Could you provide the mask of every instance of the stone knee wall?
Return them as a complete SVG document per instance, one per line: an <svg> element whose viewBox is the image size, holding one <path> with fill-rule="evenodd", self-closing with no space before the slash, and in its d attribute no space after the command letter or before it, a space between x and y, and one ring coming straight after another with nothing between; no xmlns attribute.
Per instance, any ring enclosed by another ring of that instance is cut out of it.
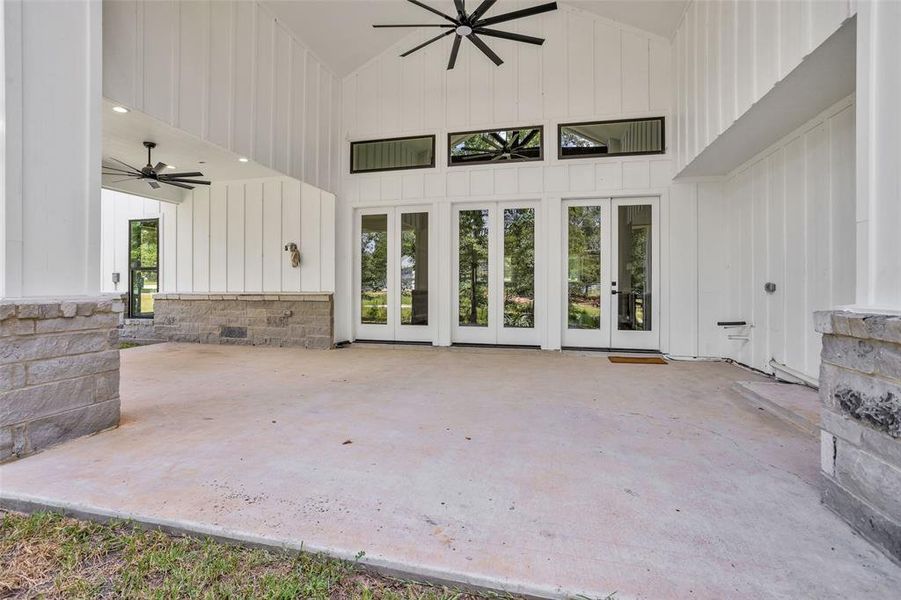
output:
<svg viewBox="0 0 901 600"><path fill-rule="evenodd" d="M829 311L816 314L817 330L823 334L820 392L822 402L821 461L824 477L823 502L844 518L864 536L901 562L901 316L895 316Z"/></svg>
<svg viewBox="0 0 901 600"><path fill-rule="evenodd" d="M295 346L317 349L329 349L334 345L334 312L332 295L325 293L281 293L277 294L157 294L154 298L154 336L167 341L268 346Z"/></svg>
<svg viewBox="0 0 901 600"><path fill-rule="evenodd" d="M120 417L118 327L123 305L121 298L104 297L42 300L0 300L0 462L27 455L63 441L117 426Z"/></svg>
<svg viewBox="0 0 901 600"><path fill-rule="evenodd" d="M158 336L155 330L155 324L152 318L131 319L126 318L120 326L119 333L119 337L120 343L129 343L143 345L158 343L166 341Z"/></svg>

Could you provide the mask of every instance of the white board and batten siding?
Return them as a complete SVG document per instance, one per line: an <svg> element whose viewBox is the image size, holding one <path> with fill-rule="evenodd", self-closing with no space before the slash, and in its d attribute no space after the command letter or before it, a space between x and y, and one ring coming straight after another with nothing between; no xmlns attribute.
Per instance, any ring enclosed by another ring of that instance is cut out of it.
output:
<svg viewBox="0 0 901 600"><path fill-rule="evenodd" d="M314 53L277 21L269 11L257 1L195 0L189 2L164 1L103 1L103 95L112 101L143 112L166 123L292 177L333 192L343 171L337 142L340 123L341 91L340 80Z"/></svg>
<svg viewBox="0 0 901 600"><path fill-rule="evenodd" d="M678 143L675 152L676 172L680 171L705 148L796 67L834 32L855 12L855 2L851 0L796 0L781 2L766 0L752 2L741 0L694 0L688 7L672 40L674 60L674 133Z"/></svg>
<svg viewBox="0 0 901 600"><path fill-rule="evenodd" d="M128 221L132 219L160 218L160 268L161 292L333 292L335 287L334 254L335 195L290 178L267 178L255 180L214 183L208 188L197 188L178 206L103 189L102 198L102 290L126 292L128 272ZM297 243L301 253L300 268L292 268L285 244ZM112 272L120 272L121 281L117 288L111 281Z"/></svg>
<svg viewBox="0 0 901 600"><path fill-rule="evenodd" d="M761 370L771 371L770 358L816 380L819 375L821 341L813 326L813 312L855 302L855 106L850 97L821 114L746 163L721 182L698 184L697 207L699 350L699 355L728 357ZM746 330L725 330L716 326L717 321L746 321L754 326ZM748 334L749 341L728 340L729 334ZM766 282L776 283L776 292L770 295L763 290Z"/></svg>

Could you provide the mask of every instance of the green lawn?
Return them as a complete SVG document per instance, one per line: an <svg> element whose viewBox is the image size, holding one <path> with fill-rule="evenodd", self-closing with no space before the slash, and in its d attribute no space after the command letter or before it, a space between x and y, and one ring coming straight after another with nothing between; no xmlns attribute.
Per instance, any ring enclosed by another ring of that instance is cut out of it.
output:
<svg viewBox="0 0 901 600"><path fill-rule="evenodd" d="M0 598L145 598L176 599L186 598L345 599L437 600L489 598L497 596L475 595L448 588L387 578L365 572L355 564L306 553L283 553L223 544L212 541L142 530L122 522L103 525L66 518L52 513L40 513L28 516L15 513L3 513L0 525Z"/></svg>

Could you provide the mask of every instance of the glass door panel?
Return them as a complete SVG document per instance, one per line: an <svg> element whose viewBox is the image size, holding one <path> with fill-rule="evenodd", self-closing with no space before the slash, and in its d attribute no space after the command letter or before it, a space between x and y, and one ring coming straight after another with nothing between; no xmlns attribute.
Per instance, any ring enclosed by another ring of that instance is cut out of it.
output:
<svg viewBox="0 0 901 600"><path fill-rule="evenodd" d="M424 208L409 212L397 211L397 224L398 238L396 242L398 258L396 262L398 288L397 299L397 327L395 339L405 341L431 341L433 337L432 318L430 318L430 247L430 212Z"/></svg>
<svg viewBox="0 0 901 600"><path fill-rule="evenodd" d="M538 345L540 341L536 324L537 316L536 306L537 292L536 269L536 206L508 205L499 205L498 210L498 233L504 237L497 244L502 251L498 271L501 278L498 287L500 313L497 320L498 325L497 344Z"/></svg>
<svg viewBox="0 0 901 600"><path fill-rule="evenodd" d="M487 328L489 324L489 260L490 256L489 237L489 210L487 209L461 210L458 214L458 325L462 327L480 327Z"/></svg>
<svg viewBox="0 0 901 600"><path fill-rule="evenodd" d="M130 318L152 318L154 302L153 295L159 291L159 219L129 220L129 309L128 313Z"/></svg>
<svg viewBox="0 0 901 600"><path fill-rule="evenodd" d="M388 214L362 215L361 224L360 249L360 286L361 290L360 303L360 323L388 325Z"/></svg>
<svg viewBox="0 0 901 600"><path fill-rule="evenodd" d="M564 255L563 274L566 279L563 291L563 328L562 345L566 347L583 347L606 348L610 346L610 250L609 198L598 200L574 201L565 202L563 210L563 249Z"/></svg>
<svg viewBox="0 0 901 600"><path fill-rule="evenodd" d="M629 349L659 349L659 333L657 325L659 312L658 302L659 278L654 266L659 258L659 234L656 226L658 198L613 199L613 211L615 223L612 245L613 258L616 280L611 289L611 297L615 299L611 338L611 347Z"/></svg>

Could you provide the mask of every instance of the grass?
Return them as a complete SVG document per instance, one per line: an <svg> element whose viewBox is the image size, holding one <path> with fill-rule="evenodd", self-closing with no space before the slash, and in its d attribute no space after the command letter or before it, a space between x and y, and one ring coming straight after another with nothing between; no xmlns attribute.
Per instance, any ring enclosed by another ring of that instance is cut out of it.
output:
<svg viewBox="0 0 901 600"><path fill-rule="evenodd" d="M158 531L139 529L126 522L103 524L81 521L50 513L31 514L3 513L0 525L0 598L226 598L303 599L471 600L501 596L468 593L450 588L383 577L364 571L358 564L307 553L285 553L224 544L208 539L169 535Z"/></svg>

